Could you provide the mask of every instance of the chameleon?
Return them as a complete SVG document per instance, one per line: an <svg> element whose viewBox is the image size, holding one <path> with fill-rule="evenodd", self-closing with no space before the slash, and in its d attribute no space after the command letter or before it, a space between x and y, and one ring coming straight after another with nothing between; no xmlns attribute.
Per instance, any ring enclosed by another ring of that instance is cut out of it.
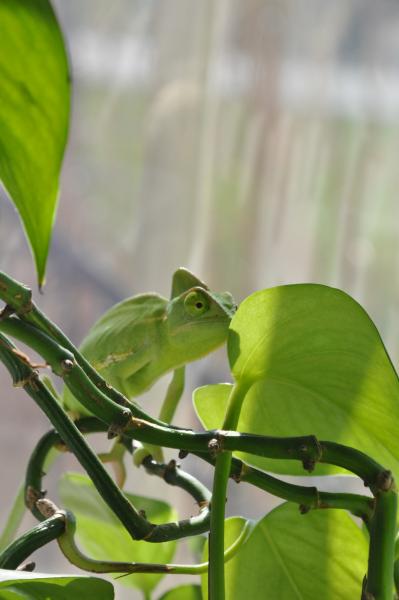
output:
<svg viewBox="0 0 399 600"><path fill-rule="evenodd" d="M160 415L161 420L170 422L184 388L185 365L206 355L224 343L226 339L230 321L237 307L230 292L216 293L209 290L208 286L185 268L179 268L173 275L170 300L155 293L140 294L127 299L113 306L95 323L82 343L80 350L107 382L129 398L139 396L148 389L161 377L170 371L174 372ZM64 406L76 414L85 415L90 414L73 396L67 388L64 393Z"/></svg>

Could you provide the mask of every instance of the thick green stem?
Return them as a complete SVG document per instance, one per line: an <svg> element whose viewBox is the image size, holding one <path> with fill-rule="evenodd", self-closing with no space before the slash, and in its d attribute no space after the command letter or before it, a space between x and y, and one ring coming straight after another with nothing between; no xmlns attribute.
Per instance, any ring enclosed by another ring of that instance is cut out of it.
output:
<svg viewBox="0 0 399 600"><path fill-rule="evenodd" d="M397 558L394 563L394 582L395 586L396 594L395 600L397 600L398 597L399 599L399 561Z"/></svg>
<svg viewBox="0 0 399 600"><path fill-rule="evenodd" d="M392 600L393 595L394 577L395 539L397 528L396 524L397 512L397 493L393 490L386 492L381 491L375 497L376 503L375 511L371 521L369 530L370 534L370 543L367 581L365 589L365 597L369 600Z"/></svg>
<svg viewBox="0 0 399 600"><path fill-rule="evenodd" d="M354 515L363 519L366 523L369 522L373 513L375 501L374 498L357 494L345 493L323 492L312 486L301 486L286 482L247 465L234 458L230 476L238 482L246 482L285 500L299 504L301 512L306 512L310 509L324 509L331 508L348 510Z"/></svg>
<svg viewBox="0 0 399 600"><path fill-rule="evenodd" d="M187 519L155 526L146 540L150 542L160 542L172 539L177 539L198 533L203 533L209 530L210 518L210 510L209 508L211 496L210 491L199 481L191 475L180 469L173 460L167 465L158 463L148 457L142 462L147 472L162 477L169 485L173 485L181 488L191 495L196 501L199 507L199 515Z"/></svg>
<svg viewBox="0 0 399 600"><path fill-rule="evenodd" d="M196 432L186 429L176 429L166 426L162 426L139 419L133 418L130 423L124 430L124 435L143 442L155 443L165 447L180 449L185 451L216 454L222 451L241 451L271 458L282 458L290 460L297 459L308 465L310 463L314 464L319 458L321 453L319 443L314 435L283 438L242 433L234 431L217 430L202 432Z"/></svg>
<svg viewBox="0 0 399 600"><path fill-rule="evenodd" d="M160 464L148 456L143 462L143 465L148 473L163 478L165 482L170 485L179 487L191 495L196 501L199 506L208 506L211 499L211 492L198 480L188 473L184 471L177 466L176 461L172 460L167 464Z"/></svg>
<svg viewBox="0 0 399 600"><path fill-rule="evenodd" d="M0 358L11 373L16 385L22 385L25 390L34 400L49 419L52 424L57 430L63 440L75 455L82 466L86 470L103 499L118 517L134 539L142 539L150 533L153 527L131 504L118 487L77 428L47 388L39 379L37 375L20 356L20 354L10 342L0 334Z"/></svg>
<svg viewBox="0 0 399 600"><path fill-rule="evenodd" d="M217 456L214 473L214 481L212 493L211 515L209 539L209 561L208 594L209 600L224 600L225 596L224 567L224 562L223 558L224 550L224 526L226 495L228 476L230 470L231 456L231 452L224 452Z"/></svg>
<svg viewBox="0 0 399 600"><path fill-rule="evenodd" d="M250 533L252 528L252 524L248 521L247 521L240 534L230 547L226 549L224 553L224 563L225 563L232 559L247 539ZM195 575L207 572L209 568L209 562L205 562L195 565L176 565L174 570L170 571L177 574L191 574Z"/></svg>
<svg viewBox="0 0 399 600"><path fill-rule="evenodd" d="M128 408L118 405L96 387L76 361L73 354L61 346L46 334L35 327L13 316L0 320L0 331L8 334L28 345L42 356L48 365L50 365L54 373L62 378L75 397L92 413L100 419L109 424L114 431L122 430L132 416Z"/></svg>
<svg viewBox="0 0 399 600"><path fill-rule="evenodd" d="M65 520L63 514L56 514L35 526L16 540L11 543L0 555L0 568L7 569L16 569L22 563L35 551L58 537L64 532L65 526Z"/></svg>
<svg viewBox="0 0 399 600"><path fill-rule="evenodd" d="M209 565L208 592L209 600L224 600L225 594L224 571L224 525L227 485L230 473L232 458L231 452L222 452L217 455L216 459L213 484L211 507L211 516L209 540ZM237 426L243 401L248 388L247 386L241 386L236 383L232 391L223 425L223 429L234 430Z"/></svg>
<svg viewBox="0 0 399 600"><path fill-rule="evenodd" d="M51 501L45 500L38 501L38 506L45 516L52 515L45 523L49 523L50 519L61 518L63 526L61 531L56 535L59 546L63 554L71 563L80 568L87 571L99 573L115 573L119 572L128 574L137 573L189 574L196 575L207 571L208 567L208 563L203 563L191 565L175 564L141 563L110 561L103 561L92 559L81 552L75 542L76 522L73 514L68 511L60 511ZM247 538L249 534L251 526L248 521L239 536L231 546L225 551L224 558L226 562L232 558Z"/></svg>
<svg viewBox="0 0 399 600"><path fill-rule="evenodd" d="M358 475L363 481L375 494L380 490L387 491L393 487L393 480L392 473L384 468L378 463L371 458L360 451L334 442L326 441L320 441L322 452L319 462L331 464L342 467Z"/></svg>
<svg viewBox="0 0 399 600"><path fill-rule="evenodd" d="M110 387L107 383L85 358L62 331L49 319L42 313L32 300L32 292L27 286L7 276L4 272L0 271L0 297L12 311L19 316L21 320L31 324L51 338L65 349L72 353L76 361L96 387L104 393L112 400L118 404L129 408L134 416L145 419L152 422L162 424L159 420L153 418L143 411L140 406L129 400L114 388ZM4 316L8 315L7 309Z"/></svg>
<svg viewBox="0 0 399 600"><path fill-rule="evenodd" d="M25 476L25 504L39 521L43 518L36 506L36 501L43 497L42 487L42 481L50 465L49 458L54 448L58 445L66 445L58 432L53 429L45 433L37 443L30 457ZM83 433L93 433L107 430L107 426L93 417L87 417L75 422L75 426Z"/></svg>

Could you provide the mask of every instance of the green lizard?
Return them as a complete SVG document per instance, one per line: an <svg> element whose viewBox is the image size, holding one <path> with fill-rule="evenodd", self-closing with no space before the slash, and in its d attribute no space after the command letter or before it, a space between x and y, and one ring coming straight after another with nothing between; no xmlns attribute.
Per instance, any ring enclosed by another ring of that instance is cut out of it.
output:
<svg viewBox="0 0 399 600"><path fill-rule="evenodd" d="M170 300L154 293L142 294L127 299L110 308L94 325L81 345L82 353L104 377L108 383L130 398L140 395L149 388L164 374L174 371L160 415L161 421L170 422L183 391L185 365L211 352L225 341L230 321L236 309L231 293L212 293L208 287L188 270L181 268L174 273ZM81 415L88 414L87 410L73 397L69 390L64 391L64 404L70 410Z"/></svg>

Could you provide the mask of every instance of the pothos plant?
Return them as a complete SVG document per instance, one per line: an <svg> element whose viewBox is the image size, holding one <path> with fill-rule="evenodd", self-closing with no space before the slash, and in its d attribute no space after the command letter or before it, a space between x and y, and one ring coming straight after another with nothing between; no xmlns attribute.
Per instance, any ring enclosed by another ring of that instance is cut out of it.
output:
<svg viewBox="0 0 399 600"><path fill-rule="evenodd" d="M98 576L36 573L30 558L38 548L56 540L62 554L83 572L123 574L122 583L139 588L147 599L154 597L154 589L163 576L183 573L197 576L192 585L176 586L157 600L277 598L392 600L399 589L399 544L397 540L397 493L394 478L399 474L399 387L397 375L374 324L360 305L342 291L317 284L287 285L259 291L245 299L237 310L230 295L211 292L195 275L181 268L174 276L170 300L149 293L125 301L110 310L93 328L79 350L37 306L29 288L0 272L0 358L15 384L22 387L49 419L53 428L37 442L26 469L23 495L26 506L38 520L38 525L20 535L18 503L12 509L0 542L0 597L5 599L32 598L114 598L113 584ZM48 0L0 0L1 97L0 110L0 177L21 217L35 260L40 286L43 282L58 188L58 179L68 130L70 79L63 38ZM233 383L203 386L193 392L194 406L204 429L198 432L173 426L173 415L184 385L184 365L222 344L226 345ZM130 494L125 488L126 465L142 467L137 476L156 475L167 484L182 487L198 504L198 514L181 520L166 502ZM228 478L251 485L286 501L255 523L243 517L224 519ZM288 483L275 475L333 474L350 472L364 481L365 493L326 492L313 487ZM59 500L45 497L42 479L59 451L72 451L87 474L67 473L60 477ZM163 374L173 370L173 376L159 418L152 417L133 399ZM173 564L178 539L209 535L200 564ZM183 469L180 463L189 452L214 467L212 491ZM15 345L19 340L43 357L55 377L63 378L66 390L62 399L28 356ZM97 454L89 443L92 432L103 432L104 452ZM164 464L162 448L176 449L176 460ZM113 478L103 464L109 460L117 467Z"/></svg>

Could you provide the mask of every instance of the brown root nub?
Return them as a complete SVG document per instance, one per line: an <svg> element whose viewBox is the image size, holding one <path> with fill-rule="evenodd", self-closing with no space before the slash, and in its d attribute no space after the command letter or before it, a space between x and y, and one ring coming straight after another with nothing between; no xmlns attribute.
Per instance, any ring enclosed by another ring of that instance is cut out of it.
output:
<svg viewBox="0 0 399 600"><path fill-rule="evenodd" d="M42 499L37 500L36 505L36 506L42 515L46 518L48 518L54 516L59 510L55 503L48 499L44 498Z"/></svg>
<svg viewBox="0 0 399 600"><path fill-rule="evenodd" d="M209 441L208 446L208 448L212 456L214 456L217 454L222 451L222 446L220 440L217 438L213 438Z"/></svg>
<svg viewBox="0 0 399 600"><path fill-rule="evenodd" d="M379 473L377 477L376 484L379 490L384 491L389 491L392 487L394 483L394 480L391 471L387 470L384 470Z"/></svg>
<svg viewBox="0 0 399 600"><path fill-rule="evenodd" d="M34 571L36 564L34 561L30 561L19 565L16 569L17 571L21 571L30 572Z"/></svg>
<svg viewBox="0 0 399 600"><path fill-rule="evenodd" d="M0 320L4 319L14 314L15 312L15 310L10 306L6 304L2 310L0 312Z"/></svg>
<svg viewBox="0 0 399 600"><path fill-rule="evenodd" d="M43 496L44 498L46 492L37 490L31 486L26 487L25 499L25 503L27 507L31 510L36 505L37 501L43 499Z"/></svg>
<svg viewBox="0 0 399 600"><path fill-rule="evenodd" d="M311 458L307 457L308 458L303 459L302 464L303 464L303 468L310 473L311 472L314 470L315 466L315 460Z"/></svg>
<svg viewBox="0 0 399 600"><path fill-rule="evenodd" d="M71 372L76 363L75 364L74 360L69 359L65 359L61 361L62 375L63 373L63 375Z"/></svg>

